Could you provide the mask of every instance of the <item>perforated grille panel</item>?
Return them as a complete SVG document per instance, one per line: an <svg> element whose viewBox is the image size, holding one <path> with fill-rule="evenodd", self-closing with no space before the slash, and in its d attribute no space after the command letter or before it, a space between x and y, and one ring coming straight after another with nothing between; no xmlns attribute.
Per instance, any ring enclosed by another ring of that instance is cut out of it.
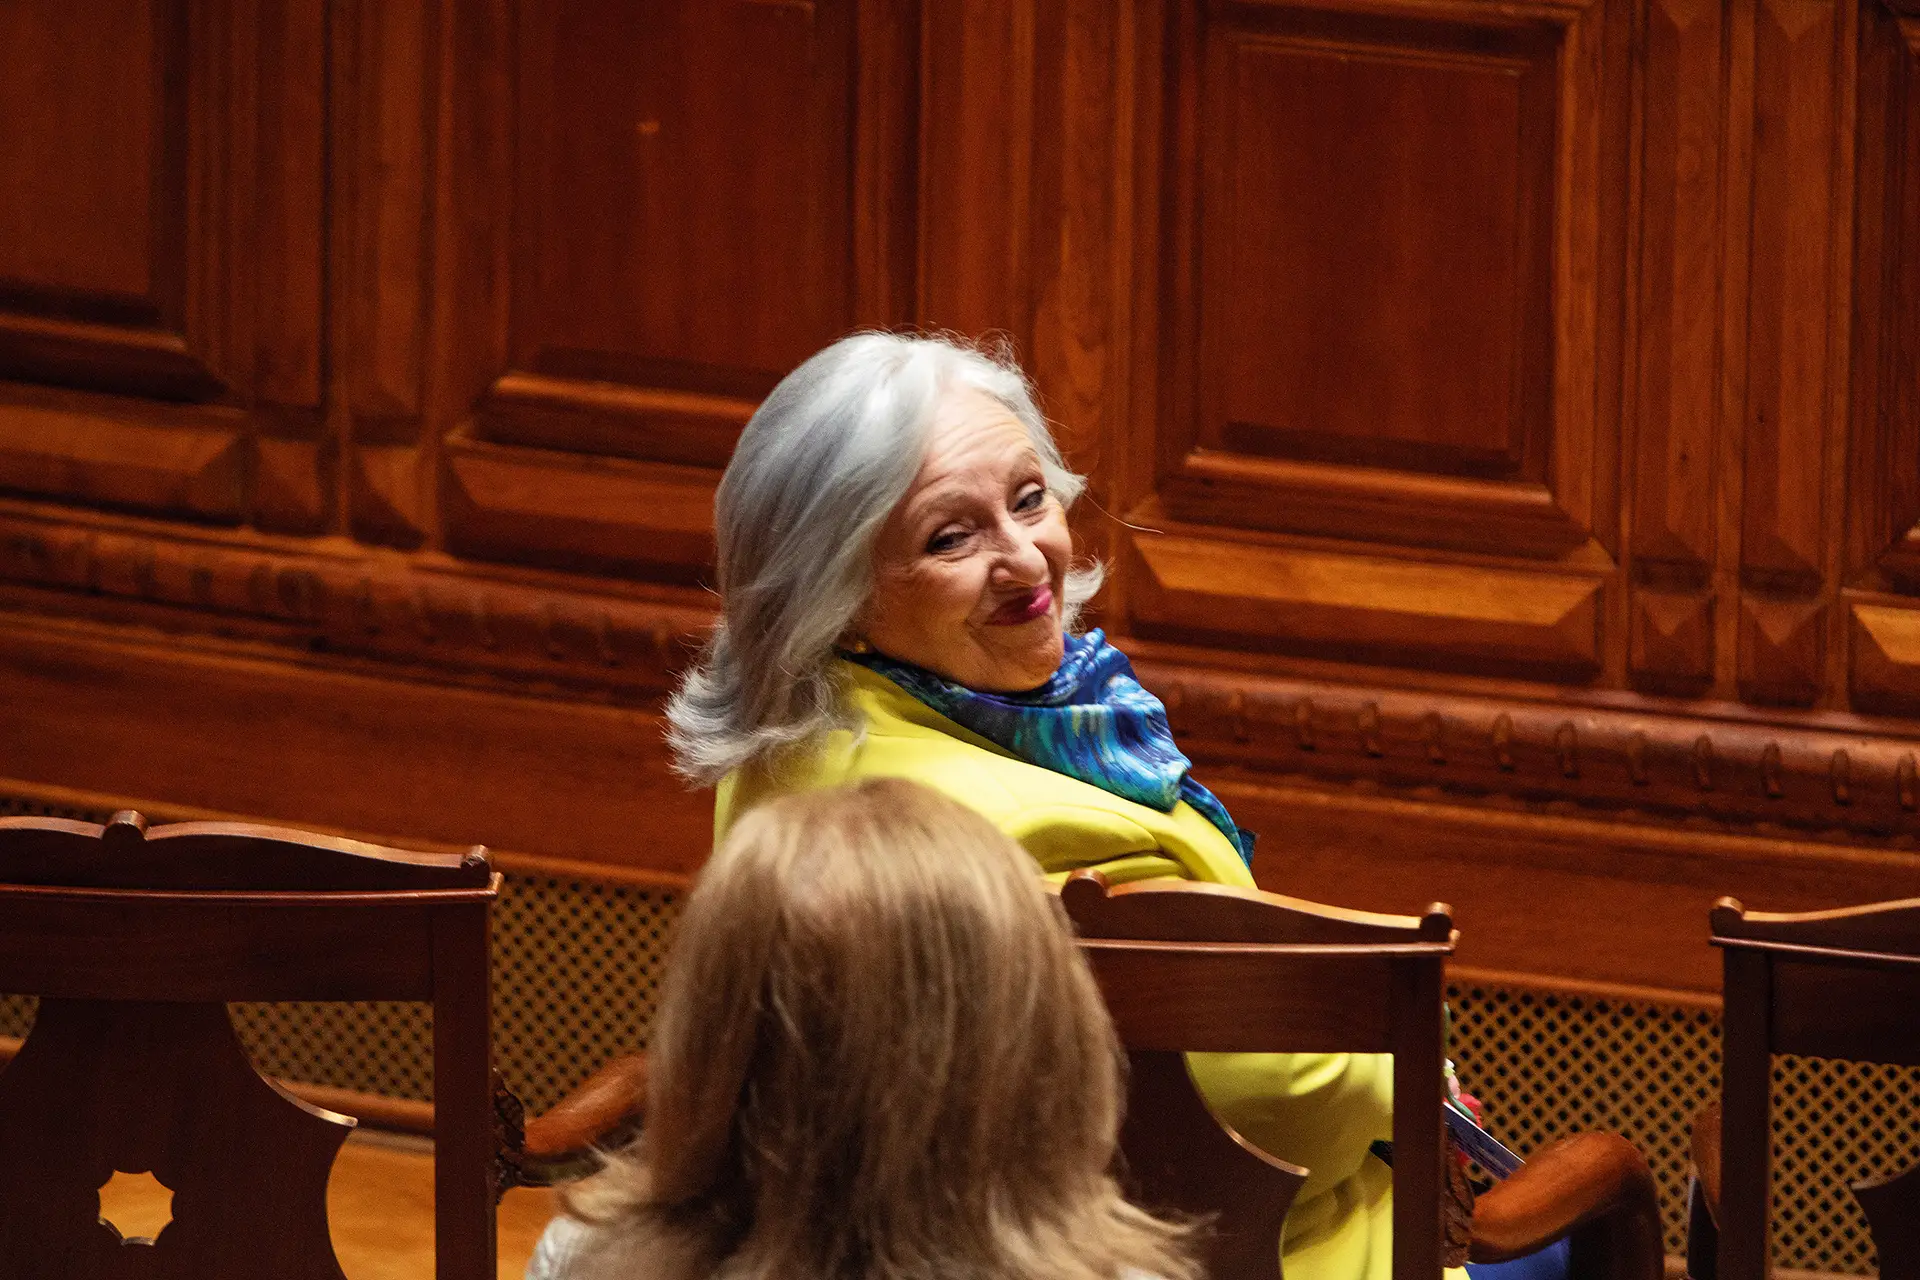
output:
<svg viewBox="0 0 1920 1280"><path fill-rule="evenodd" d="M1920 1070L1789 1056L1774 1061L1773 1138L1776 1187L1775 1256L1781 1266L1806 1266L1842 1272L1865 1272L1877 1266L1864 1217L1848 1188L1857 1181L1898 1172L1920 1160Z"/></svg>
<svg viewBox="0 0 1920 1280"><path fill-rule="evenodd" d="M1665 1005L1456 985L1449 993L1454 1014L1453 1053L1466 1087L1485 1101L1494 1130L1523 1156L1559 1134L1593 1127L1620 1131L1645 1151L1661 1183L1671 1253L1681 1252L1690 1119L1718 1092L1720 1028L1716 1014ZM495 919L494 977L495 1045L501 1069L532 1111L544 1110L609 1057L645 1044L676 901L671 893L555 879L508 877ZM1782 1057L1775 1066L1775 1260L1784 1267L1856 1273L1870 1270L1874 1261L1862 1216L1846 1187L1863 1176L1897 1171L1920 1157L1920 1071ZM407 1098L431 1097L431 1022L424 1005L236 1005L241 1034L263 1070L297 1079ZM23 1035L31 1021L31 1001L0 997L0 1034ZM0 814L47 811L0 797ZM105 814L59 813L96 822Z"/></svg>
<svg viewBox="0 0 1920 1280"><path fill-rule="evenodd" d="M1658 1004L1588 999L1481 987L1453 987L1448 995L1455 1015L1454 1056L1465 1087L1486 1102L1490 1127L1523 1156L1557 1135L1592 1127L1622 1132L1646 1154L1660 1182L1670 1254L1683 1252L1685 1193L1691 1118L1719 1093L1721 1028L1718 1014ZM1774 1067L1775 1262L1784 1267L1847 1273L1868 1273L1876 1264L1865 1220L1847 1187L1865 1177L1898 1172L1920 1157L1920 1070L1781 1056Z"/></svg>

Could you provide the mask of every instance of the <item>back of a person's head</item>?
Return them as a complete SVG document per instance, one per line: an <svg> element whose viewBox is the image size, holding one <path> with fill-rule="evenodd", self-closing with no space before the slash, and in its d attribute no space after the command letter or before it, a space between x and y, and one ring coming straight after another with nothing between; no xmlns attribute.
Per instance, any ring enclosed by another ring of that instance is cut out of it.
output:
<svg viewBox="0 0 1920 1280"><path fill-rule="evenodd" d="M680 922L650 1046L651 1083L646 1131L639 1150L572 1198L577 1213L603 1224L602 1275L853 1280L988 1275L1014 1280L1111 1280L1134 1269L1176 1280L1191 1274L1179 1231L1123 1203L1110 1172L1119 1117L1120 1055L1096 988L1060 916L1020 847L976 813L915 783L885 780L773 800L744 816L703 871Z"/></svg>

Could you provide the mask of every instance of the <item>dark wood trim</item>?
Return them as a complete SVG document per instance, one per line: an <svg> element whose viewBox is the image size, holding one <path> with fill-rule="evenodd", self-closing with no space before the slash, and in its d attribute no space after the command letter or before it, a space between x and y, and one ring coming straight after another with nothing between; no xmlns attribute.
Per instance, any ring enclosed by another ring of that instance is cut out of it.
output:
<svg viewBox="0 0 1920 1280"><path fill-rule="evenodd" d="M256 819L229 812L24 781L0 776L0 799L15 799L56 810L109 814L129 809L138 811L152 822L244 822ZM622 887L683 891L691 883L692 875L648 868L553 857L488 848L488 859L495 868L510 875L584 881ZM315 833L375 844L387 844L420 852L446 854L464 853L467 846L418 839L402 834L377 834L334 828L311 827Z"/></svg>
<svg viewBox="0 0 1920 1280"><path fill-rule="evenodd" d="M269 1077L275 1085L304 1102L321 1109L354 1118L367 1128L427 1136L433 1132L434 1108L432 1102L399 1098L324 1085ZM20 1037L0 1036L0 1068L11 1062L24 1042Z"/></svg>
<svg viewBox="0 0 1920 1280"><path fill-rule="evenodd" d="M1719 1012L1723 1003L1718 995L1704 992L1681 991L1663 987L1570 978L1550 978L1537 974L1458 965L1448 967L1447 980L1451 986L1481 986L1521 992L1613 1002L1665 1005L1693 1011Z"/></svg>

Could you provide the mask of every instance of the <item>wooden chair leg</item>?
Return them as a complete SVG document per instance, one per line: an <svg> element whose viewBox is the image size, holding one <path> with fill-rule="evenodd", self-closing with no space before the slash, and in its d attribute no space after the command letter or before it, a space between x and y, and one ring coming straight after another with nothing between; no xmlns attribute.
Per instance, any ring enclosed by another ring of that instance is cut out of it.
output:
<svg viewBox="0 0 1920 1280"><path fill-rule="evenodd" d="M452 982L435 992L435 1231L436 1280L496 1280L495 1134L489 998L486 984ZM447 909L434 923L434 964L436 975L486 974L489 961L489 926L485 911Z"/></svg>
<svg viewBox="0 0 1920 1280"><path fill-rule="evenodd" d="M1718 1231L1709 1206L1706 1190L1698 1177L1689 1180L1686 1261L1688 1280L1718 1280Z"/></svg>

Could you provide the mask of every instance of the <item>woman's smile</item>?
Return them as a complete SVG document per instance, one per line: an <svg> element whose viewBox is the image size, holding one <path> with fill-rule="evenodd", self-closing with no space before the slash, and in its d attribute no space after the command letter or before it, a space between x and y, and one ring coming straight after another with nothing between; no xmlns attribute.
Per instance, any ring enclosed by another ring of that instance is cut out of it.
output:
<svg viewBox="0 0 1920 1280"><path fill-rule="evenodd" d="M999 606L988 619L989 625L1005 626L1025 624L1049 615L1053 609L1054 595L1050 586L1043 584Z"/></svg>

